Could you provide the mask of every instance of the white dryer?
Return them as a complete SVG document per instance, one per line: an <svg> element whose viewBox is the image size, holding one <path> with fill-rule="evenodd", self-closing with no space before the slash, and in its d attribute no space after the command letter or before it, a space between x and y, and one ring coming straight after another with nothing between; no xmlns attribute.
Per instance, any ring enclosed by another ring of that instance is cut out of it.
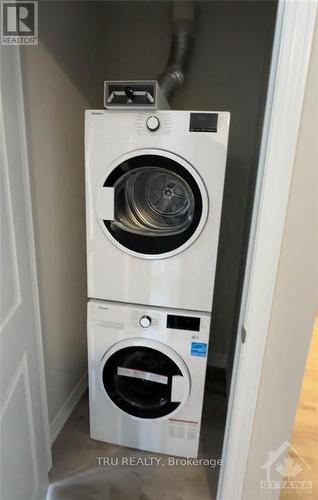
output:
<svg viewBox="0 0 318 500"><path fill-rule="evenodd" d="M88 281L88 297L93 298L211 312L225 171L230 114L226 112L158 111L151 115L146 111L95 110L86 112L85 144L86 160L87 237Z"/></svg>
<svg viewBox="0 0 318 500"><path fill-rule="evenodd" d="M197 457L198 450L209 335L210 315L206 313L129 305L91 300L88 304L88 330L90 425L91 438L143 450L189 457Z"/></svg>

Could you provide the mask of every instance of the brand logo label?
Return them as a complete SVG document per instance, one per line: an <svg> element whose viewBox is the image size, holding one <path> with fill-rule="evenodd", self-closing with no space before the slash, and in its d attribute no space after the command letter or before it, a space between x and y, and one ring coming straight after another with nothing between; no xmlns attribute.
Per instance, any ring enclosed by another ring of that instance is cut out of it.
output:
<svg viewBox="0 0 318 500"><path fill-rule="evenodd" d="M308 472L312 469L306 461L288 441L284 441L280 447L273 451L269 451L268 458L261 468L266 471L266 479L260 481L260 489L262 494L287 495L294 495L298 498L305 498L306 495L312 495L312 481L308 476Z"/></svg>
<svg viewBox="0 0 318 500"><path fill-rule="evenodd" d="M5 45L38 45L38 1L23 1L19 2L11 1L1 1L1 43Z"/></svg>

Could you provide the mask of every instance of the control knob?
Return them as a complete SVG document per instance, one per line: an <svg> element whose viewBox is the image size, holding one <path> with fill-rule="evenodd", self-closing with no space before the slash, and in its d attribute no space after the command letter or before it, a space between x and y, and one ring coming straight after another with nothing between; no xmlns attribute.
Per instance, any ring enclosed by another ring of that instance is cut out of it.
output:
<svg viewBox="0 0 318 500"><path fill-rule="evenodd" d="M153 115L148 118L146 123L147 127L150 131L157 131L160 126L160 122L158 118L155 116Z"/></svg>
<svg viewBox="0 0 318 500"><path fill-rule="evenodd" d="M151 324L151 317L147 315L145 315L141 317L139 322L141 327L146 328L148 328Z"/></svg>

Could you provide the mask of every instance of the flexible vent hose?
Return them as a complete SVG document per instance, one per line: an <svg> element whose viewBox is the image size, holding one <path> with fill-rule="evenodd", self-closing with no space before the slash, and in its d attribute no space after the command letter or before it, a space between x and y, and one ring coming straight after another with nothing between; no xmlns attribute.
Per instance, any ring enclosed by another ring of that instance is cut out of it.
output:
<svg viewBox="0 0 318 500"><path fill-rule="evenodd" d="M182 86L184 82L184 75L190 59L193 42L194 4L192 1L182 1L176 0L173 5L172 22L173 30L170 54L166 70L159 77L159 84L164 95L168 101L172 98L176 90Z"/></svg>

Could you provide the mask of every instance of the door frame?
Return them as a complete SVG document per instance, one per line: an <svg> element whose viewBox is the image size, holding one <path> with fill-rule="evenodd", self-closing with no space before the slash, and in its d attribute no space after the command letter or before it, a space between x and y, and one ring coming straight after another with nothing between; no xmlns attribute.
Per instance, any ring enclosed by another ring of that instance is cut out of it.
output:
<svg viewBox="0 0 318 500"><path fill-rule="evenodd" d="M304 96L318 4L316 0L279 0L271 66L261 146L245 276L228 409L222 456L224 461L220 473L217 500L241 499L249 455L251 438L267 338L283 236Z"/></svg>

